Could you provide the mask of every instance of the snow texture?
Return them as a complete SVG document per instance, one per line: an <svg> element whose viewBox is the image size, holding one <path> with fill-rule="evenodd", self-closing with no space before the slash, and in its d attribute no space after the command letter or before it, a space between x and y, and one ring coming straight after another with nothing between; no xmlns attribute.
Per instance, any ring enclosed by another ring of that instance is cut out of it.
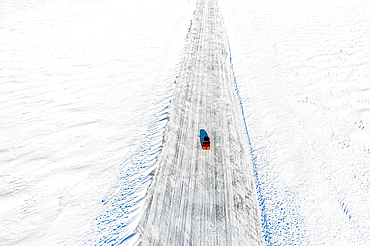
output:
<svg viewBox="0 0 370 246"><path fill-rule="evenodd" d="M113 0L105 1L59 1L16 0L0 2L0 171L0 245L63 245L104 244L107 238L123 241L128 226L135 227L135 217L138 211L135 203L145 196L144 187L137 179L147 176L149 169L143 168L151 165L163 138L163 127L166 121L166 107L170 104L173 82L178 74L184 40L195 6L193 1L168 1L156 2L145 0L126 2ZM111 232L119 230L119 236Z"/></svg>
<svg viewBox="0 0 370 246"><path fill-rule="evenodd" d="M253 224L258 215L263 245L339 245L364 246L370 243L370 32L369 1L329 0L217 0L199 1L197 6L195 0L128 1L114 0L13 0L0 2L0 245L134 245L151 241L173 243L236 244L253 239L259 232L250 230L244 238L238 238L237 231ZM199 129L205 129L211 138L211 151L200 150ZM249 189L252 195L243 200L224 199L225 195L244 194ZM234 186L232 182L223 182L225 178L243 183L241 176L249 180L243 186ZM193 202L195 215L187 212L186 202ZM229 173L249 166L235 176ZM146 194L154 170L153 183ZM245 211L250 211L252 216L245 217ZM157 234L172 229L170 234ZM185 192L178 192L182 184ZM179 172L182 167L189 172Z"/></svg>
<svg viewBox="0 0 370 246"><path fill-rule="evenodd" d="M241 97L253 153L258 196L260 206L262 227L266 245L368 245L370 240L370 64L370 19L368 14L370 7L369 1L351 1L343 0L283 1L219 0L230 42L232 62Z"/></svg>
<svg viewBox="0 0 370 246"><path fill-rule="evenodd" d="M262 245L261 229L257 206L256 192L252 169L252 160L244 133L245 131L240 104L236 96L230 63L229 49L227 39L216 0L200 0L197 5L185 48L185 57L177 80L169 123L165 128L163 149L159 156L158 167L154 173L154 178L149 190L146 202L147 208L137 230L141 241L140 245ZM202 150L199 137L204 128L211 140L211 150Z"/></svg>

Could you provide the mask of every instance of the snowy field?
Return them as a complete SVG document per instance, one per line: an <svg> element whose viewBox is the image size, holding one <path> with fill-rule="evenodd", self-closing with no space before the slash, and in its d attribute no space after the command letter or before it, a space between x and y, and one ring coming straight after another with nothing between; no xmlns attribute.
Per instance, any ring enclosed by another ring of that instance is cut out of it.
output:
<svg viewBox="0 0 370 246"><path fill-rule="evenodd" d="M265 1L219 0L229 38L233 66L244 109L246 122L253 151L255 172L262 218L263 234L267 245L368 245L370 241L370 61L370 19L368 12L370 5L368 1L327 0L313 1Z"/></svg>
<svg viewBox="0 0 370 246"><path fill-rule="evenodd" d="M163 134L180 65L185 39L196 4L195 0L162 1L75 0L2 0L0 7L0 245L104 245L121 244L134 230L142 213L149 172L155 168L155 160L161 149ZM218 0L229 40L233 67L248 131L244 137L250 143L262 226L262 235L267 245L367 245L370 240L370 33L369 2L364 0L278 1Z"/></svg>
<svg viewBox="0 0 370 246"><path fill-rule="evenodd" d="M166 109L181 58L184 41L195 6L194 1L167 1L155 2L147 0L139 1L30 1L0 1L0 198L0 245L79 245L88 242L99 243L108 234L117 229L104 224L107 216L119 226L124 227L117 218L123 215L115 210L125 206L125 217L135 218L136 203L145 195L135 190L142 190L141 178L148 175L142 171L154 157L161 143Z"/></svg>

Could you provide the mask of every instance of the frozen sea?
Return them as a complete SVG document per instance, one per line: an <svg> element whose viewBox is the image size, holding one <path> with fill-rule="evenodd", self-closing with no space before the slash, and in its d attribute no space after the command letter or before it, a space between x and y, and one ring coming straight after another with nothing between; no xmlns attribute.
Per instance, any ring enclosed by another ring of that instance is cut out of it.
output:
<svg viewBox="0 0 370 246"><path fill-rule="evenodd" d="M157 158L162 152L163 134L171 107L178 74L184 54L184 44L197 2L193 0L162 1L75 0L0 0L0 245L128 245L143 212L145 196ZM222 15L230 47L230 60L238 90L236 92L244 111L245 134L241 136L250 147L262 230L261 235L266 245L367 245L370 239L370 22L368 1L331 0L295 1L218 0L218 4Z"/></svg>

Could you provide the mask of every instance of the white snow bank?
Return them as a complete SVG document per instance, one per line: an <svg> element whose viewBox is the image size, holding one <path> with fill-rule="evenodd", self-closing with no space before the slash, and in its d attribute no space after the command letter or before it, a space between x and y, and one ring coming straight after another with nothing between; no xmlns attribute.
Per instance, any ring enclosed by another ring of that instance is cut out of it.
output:
<svg viewBox="0 0 370 246"><path fill-rule="evenodd" d="M370 8L368 1L245 1L236 0L228 1L220 0L220 7L223 14L231 48L233 66L243 105L254 157L255 175L257 181L264 236L267 245L366 245L370 240L370 212L369 208L370 194L370 134L370 62L369 58L370 20L367 13Z"/></svg>
<svg viewBox="0 0 370 246"><path fill-rule="evenodd" d="M193 9L192 2L184 1L177 2L169 1L154 2L144 0L131 2L111 1L1 1L2 17L0 21L0 45L1 49L0 64L0 132L0 245L77 245L85 240L100 239L100 232L96 233L94 220L111 209L107 204L112 203L114 190L133 164L127 159L136 158L134 153L148 151L141 138L155 147L162 138L159 127L153 136L147 137L150 124L166 117L160 114L160 108L169 103L168 95L175 73L173 69L178 61L190 19L187 9ZM135 175L144 175L148 172L144 169ZM131 197L143 196L139 192Z"/></svg>

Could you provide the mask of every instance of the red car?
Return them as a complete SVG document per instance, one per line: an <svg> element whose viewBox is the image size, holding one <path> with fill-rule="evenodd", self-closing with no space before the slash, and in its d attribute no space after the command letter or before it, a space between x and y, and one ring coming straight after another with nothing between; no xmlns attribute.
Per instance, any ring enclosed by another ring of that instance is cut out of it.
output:
<svg viewBox="0 0 370 246"><path fill-rule="evenodd" d="M210 138L208 136L204 136L202 140L202 149L210 149Z"/></svg>

